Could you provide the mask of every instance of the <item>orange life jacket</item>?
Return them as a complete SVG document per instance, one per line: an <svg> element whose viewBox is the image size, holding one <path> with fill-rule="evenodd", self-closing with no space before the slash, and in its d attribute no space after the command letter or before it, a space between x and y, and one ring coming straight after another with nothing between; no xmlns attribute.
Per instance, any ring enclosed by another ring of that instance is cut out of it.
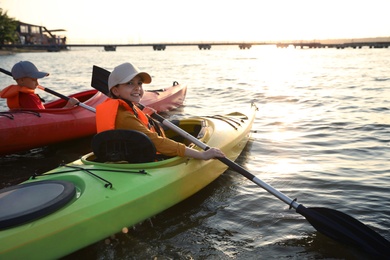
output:
<svg viewBox="0 0 390 260"><path fill-rule="evenodd" d="M132 107L124 101L120 99L113 99L109 98L104 102L100 104L96 107L96 119L97 133L109 130L115 129L115 122L118 109L119 106L123 106L126 110L133 114L141 121L143 125L151 131L156 132L160 135L165 136L163 131L160 131L159 126L153 123L152 119L143 112L135 105Z"/></svg>
<svg viewBox="0 0 390 260"><path fill-rule="evenodd" d="M7 104L10 109L14 109L21 108L21 106L19 100L19 92L25 93L29 95L34 95L34 99L36 94L35 94L34 90L29 88L17 85L11 85L3 89L0 93L0 97L2 98L6 98L7 100ZM44 107L41 103L36 105L40 108L44 109Z"/></svg>

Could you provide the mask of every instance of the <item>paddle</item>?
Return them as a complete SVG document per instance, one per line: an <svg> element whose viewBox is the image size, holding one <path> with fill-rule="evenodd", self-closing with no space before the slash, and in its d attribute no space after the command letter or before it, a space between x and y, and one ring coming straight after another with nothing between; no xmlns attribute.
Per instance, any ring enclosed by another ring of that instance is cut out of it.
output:
<svg viewBox="0 0 390 260"><path fill-rule="evenodd" d="M36 87L44 91L54 95L58 97L67 101L71 100L70 99L70 98L57 92L39 85L39 86ZM75 104L86 109L92 112L95 112L95 108L89 106L83 103L79 102ZM0 68L0 72L1 72L7 75L12 76L12 73L4 69Z"/></svg>
<svg viewBox="0 0 390 260"><path fill-rule="evenodd" d="M390 254L390 242L374 231L359 221L348 215L333 209L318 207L307 208L287 196L261 180L228 158L217 158L232 169L236 171L267 191L296 210L296 212L304 216L313 227L325 235L337 241L358 247L370 254L377 257L388 257ZM108 80L109 72L104 69L97 66L93 66L92 83L92 87L104 93L108 92L107 84ZM164 125L186 138L205 151L210 148L207 145L156 113L152 116Z"/></svg>
<svg viewBox="0 0 390 260"><path fill-rule="evenodd" d="M4 69L0 68L0 71L5 74L11 76L12 76L12 73Z"/></svg>
<svg viewBox="0 0 390 260"><path fill-rule="evenodd" d="M91 86L97 90L108 96L109 92L108 87L108 80L110 73L110 72L100 67L93 65L92 78L91 82Z"/></svg>

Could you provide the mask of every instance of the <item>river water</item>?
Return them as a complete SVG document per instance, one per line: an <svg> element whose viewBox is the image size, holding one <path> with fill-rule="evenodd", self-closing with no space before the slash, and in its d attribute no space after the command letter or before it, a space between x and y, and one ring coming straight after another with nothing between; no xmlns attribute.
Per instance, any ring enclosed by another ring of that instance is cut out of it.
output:
<svg viewBox="0 0 390 260"><path fill-rule="evenodd" d="M13 64L21 60L31 60L41 70L49 72L51 76L40 80L40 84L64 94L69 94L90 88L92 65L98 65L111 71L116 65L129 61L151 74L153 81L147 88L155 89L170 86L174 80L189 86L184 106L163 115L170 118L178 118L193 115L213 115L248 107L253 100L259 108L248 145L236 162L273 187L308 207L325 207L338 210L355 217L390 241L390 49L278 49L273 46L254 46L248 50L240 50L237 46L223 47L213 46L211 50L199 50L195 47L169 47L164 51L153 51L151 47L118 47L116 52L106 52L99 48L79 48L57 53L21 53L0 57L0 68L11 70ZM65 259L368 259L367 255L358 250L333 241L316 231L304 218L275 197L234 171L227 170L220 178L192 197L133 228L126 234L118 234L65 257ZM0 186L4 187L23 181L35 172L42 172L56 167L59 163L73 161L89 151L89 138L78 141L0 158ZM13 83L11 77L0 74L0 82L3 87ZM48 101L56 98L46 93L39 92ZM0 100L0 110L6 110L5 101Z"/></svg>

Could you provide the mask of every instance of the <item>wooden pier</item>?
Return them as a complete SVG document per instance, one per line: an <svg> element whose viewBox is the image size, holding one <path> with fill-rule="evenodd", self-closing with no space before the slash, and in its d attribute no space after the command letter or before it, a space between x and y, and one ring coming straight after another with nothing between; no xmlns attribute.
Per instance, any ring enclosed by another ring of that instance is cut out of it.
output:
<svg viewBox="0 0 390 260"><path fill-rule="evenodd" d="M329 42L314 41L291 41L277 42L273 41L265 42L217 42L171 43L151 43L129 44L38 44L33 45L29 44L16 44L0 45L0 50L22 49L41 50L53 51L68 50L77 47L102 47L106 51L116 51L117 47L150 47L157 51L164 51L167 47L184 46L197 46L201 50L210 50L214 46L238 46L238 48L244 50L256 45L274 45L278 48L286 48L291 46L295 48L305 49L328 48L344 49L347 48L360 49L364 47L373 48L390 48L390 40L388 41L367 41L335 42L327 41Z"/></svg>

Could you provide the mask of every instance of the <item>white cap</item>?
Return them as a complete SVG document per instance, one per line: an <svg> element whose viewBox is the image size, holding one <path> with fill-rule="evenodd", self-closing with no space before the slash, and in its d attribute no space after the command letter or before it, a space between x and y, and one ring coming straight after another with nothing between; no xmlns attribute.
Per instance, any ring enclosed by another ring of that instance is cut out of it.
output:
<svg viewBox="0 0 390 260"><path fill-rule="evenodd" d="M146 72L142 72L135 66L129 63L124 63L120 65L114 68L114 69L109 76L108 81L108 86L109 90L116 85L126 83L133 79L137 75L141 77L143 82L143 83L147 84L151 83L151 76L147 73Z"/></svg>

